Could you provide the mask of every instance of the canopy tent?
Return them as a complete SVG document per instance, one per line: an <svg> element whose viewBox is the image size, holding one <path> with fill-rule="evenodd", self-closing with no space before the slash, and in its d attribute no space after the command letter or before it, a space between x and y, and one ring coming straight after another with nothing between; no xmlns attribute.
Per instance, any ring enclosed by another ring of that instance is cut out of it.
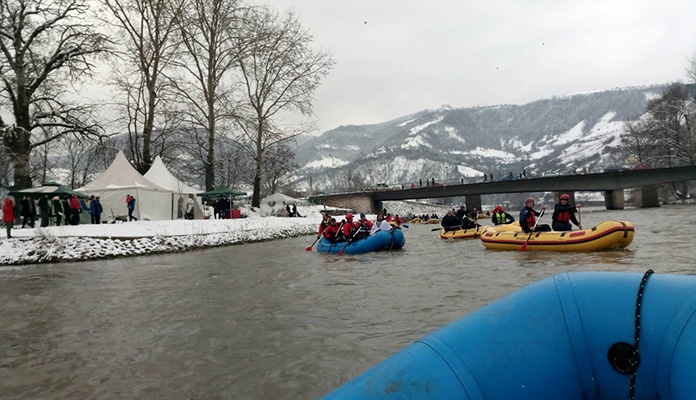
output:
<svg viewBox="0 0 696 400"><path fill-rule="evenodd" d="M134 214L137 218L145 220L168 220L172 217L171 191L152 182L140 174L128 161L122 151L119 152L111 165L98 177L88 184L76 190L100 197L105 215L117 216L128 214L125 199L128 193L136 198L136 205Z"/></svg>
<svg viewBox="0 0 696 400"><path fill-rule="evenodd" d="M63 199L66 196L71 196L74 194L78 197L87 199L89 196L78 191L74 191L67 187L55 182L46 182L42 185L30 188L18 190L10 190L9 195L14 197L23 196L28 196L34 199L38 199L47 194L51 197L58 196Z"/></svg>
<svg viewBox="0 0 696 400"><path fill-rule="evenodd" d="M193 219L202 219L204 215L202 207L195 195L201 192L201 191L187 185L174 176L165 165L160 156L157 156L152 165L144 177L156 184L172 192L171 198L172 212L171 219L184 218L187 208L191 207L193 212Z"/></svg>

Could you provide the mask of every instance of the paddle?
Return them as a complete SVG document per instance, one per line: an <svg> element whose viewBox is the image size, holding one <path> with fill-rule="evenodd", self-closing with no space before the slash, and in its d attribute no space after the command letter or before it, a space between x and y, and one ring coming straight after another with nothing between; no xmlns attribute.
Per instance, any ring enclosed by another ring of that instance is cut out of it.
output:
<svg viewBox="0 0 696 400"><path fill-rule="evenodd" d="M328 249L327 253L331 253L331 249L336 242L336 240L341 232L342 232L342 226L344 225L344 221L341 221L337 230L335 234L334 235L334 239Z"/></svg>
<svg viewBox="0 0 696 400"><path fill-rule="evenodd" d="M362 227L362 226L358 228L352 237L348 239L346 246L338 252L338 254L339 256L343 254L344 250L352 243L353 238L361 231Z"/></svg>
<svg viewBox="0 0 696 400"><path fill-rule="evenodd" d="M477 221L478 221L478 211L476 217L474 221L476 226L475 232L473 238L475 239L477 237L479 228L480 226Z"/></svg>
<svg viewBox="0 0 696 400"><path fill-rule="evenodd" d="M448 228L460 228L463 226L461 225L457 225L453 226L449 226ZM430 230L432 231L439 231L444 228L441 227L440 228L436 228Z"/></svg>
<svg viewBox="0 0 696 400"><path fill-rule="evenodd" d="M308 251L312 251L313 246L316 244L321 237L321 234L319 234L313 243L304 250Z"/></svg>
<svg viewBox="0 0 696 400"><path fill-rule="evenodd" d="M545 211L545 210L543 207L542 210L536 220L532 230L529 235L526 241L522 246L520 249L520 251L526 251L528 243L532 236L534 232L534 230L538 224Z"/></svg>
<svg viewBox="0 0 696 400"><path fill-rule="evenodd" d="M582 226L581 212L580 209L582 207L577 207L576 205L576 209L578 213L578 221L580 226Z"/></svg>

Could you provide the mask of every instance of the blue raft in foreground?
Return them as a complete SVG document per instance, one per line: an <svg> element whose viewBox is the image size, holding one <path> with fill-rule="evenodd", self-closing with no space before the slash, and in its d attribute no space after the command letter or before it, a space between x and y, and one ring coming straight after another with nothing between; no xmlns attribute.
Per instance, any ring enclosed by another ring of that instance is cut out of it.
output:
<svg viewBox="0 0 696 400"><path fill-rule="evenodd" d="M323 238L317 243L317 251L321 252L336 253L344 249L344 254L358 254L383 250L401 249L405 244L405 237L400 229L393 229L390 231L380 231L366 238L353 241L349 244L346 242L330 243L327 239Z"/></svg>
<svg viewBox="0 0 696 400"><path fill-rule="evenodd" d="M635 380L634 397L639 400L695 399L696 392L696 276L648 274L644 276L633 273L592 272L563 273L538 282L511 294L417 341L328 395L324 399L524 399L546 400L629 399L631 381ZM636 333L639 334L637 363L632 363ZM643 282L642 297L637 303L639 290Z"/></svg>

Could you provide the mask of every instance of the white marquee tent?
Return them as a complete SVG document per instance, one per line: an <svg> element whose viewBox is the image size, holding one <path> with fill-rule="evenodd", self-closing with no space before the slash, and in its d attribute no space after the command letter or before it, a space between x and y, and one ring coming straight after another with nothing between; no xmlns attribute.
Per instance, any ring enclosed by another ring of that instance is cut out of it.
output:
<svg viewBox="0 0 696 400"><path fill-rule="evenodd" d="M104 210L105 219L115 216L127 215L127 208L125 199L128 194L136 198L136 204L134 216L143 220L167 220L172 218L172 191L156 184L144 177L129 163L124 154L120 151L108 169L90 183L76 190L85 194L99 196Z"/></svg>
<svg viewBox="0 0 696 400"><path fill-rule="evenodd" d="M168 169L163 162L161 158L157 156L149 170L144 176L150 181L172 192L171 199L172 212L171 219L183 218L189 203L193 209L193 214L195 219L202 219L204 215L203 210L195 195L201 191L187 185L174 176Z"/></svg>
<svg viewBox="0 0 696 400"><path fill-rule="evenodd" d="M296 199L281 193L274 193L260 200L261 215L267 216L270 215L278 215L284 213L287 205L306 205L308 201L300 199Z"/></svg>

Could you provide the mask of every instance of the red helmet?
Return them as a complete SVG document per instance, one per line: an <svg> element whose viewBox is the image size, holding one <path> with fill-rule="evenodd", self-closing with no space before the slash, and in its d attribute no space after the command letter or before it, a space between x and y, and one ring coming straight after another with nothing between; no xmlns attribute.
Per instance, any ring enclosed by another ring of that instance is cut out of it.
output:
<svg viewBox="0 0 696 400"><path fill-rule="evenodd" d="M530 197L528 197L527 199L526 197L525 203L534 203L534 199Z"/></svg>
<svg viewBox="0 0 696 400"><path fill-rule="evenodd" d="M503 211L503 209L502 204L501 206L500 204L496 206L494 210L495 211Z"/></svg>
<svg viewBox="0 0 696 400"><path fill-rule="evenodd" d="M560 200L569 200L570 198L571 197L567 194L563 194L560 196Z"/></svg>
<svg viewBox="0 0 696 400"><path fill-rule="evenodd" d="M353 215L350 213L349 213L345 215L346 220L350 220L349 221L353 219Z"/></svg>

